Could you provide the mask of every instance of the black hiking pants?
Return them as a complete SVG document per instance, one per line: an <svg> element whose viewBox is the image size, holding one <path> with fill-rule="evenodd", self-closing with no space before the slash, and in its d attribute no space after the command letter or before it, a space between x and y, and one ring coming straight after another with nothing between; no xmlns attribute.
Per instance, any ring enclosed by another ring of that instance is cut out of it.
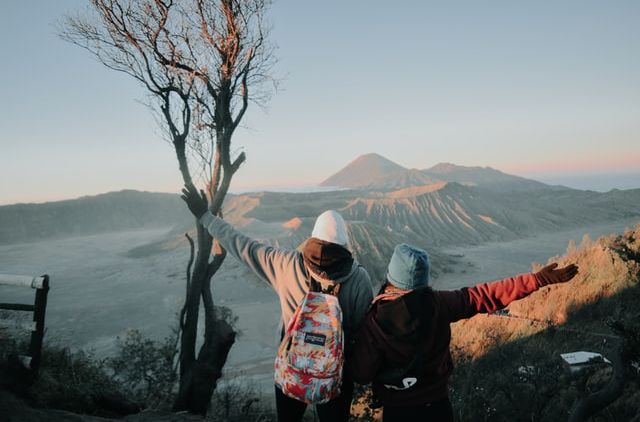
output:
<svg viewBox="0 0 640 422"><path fill-rule="evenodd" d="M391 406L385 405L383 409L383 422L453 422L454 420L452 405L447 397L445 399L425 405L411 406Z"/></svg>
<svg viewBox="0 0 640 422"><path fill-rule="evenodd" d="M316 405L316 407L320 422L348 422L354 387L353 382L343 381L340 396L324 404ZM307 404L287 396L276 386L275 388L277 417L279 422L300 422L306 409Z"/></svg>

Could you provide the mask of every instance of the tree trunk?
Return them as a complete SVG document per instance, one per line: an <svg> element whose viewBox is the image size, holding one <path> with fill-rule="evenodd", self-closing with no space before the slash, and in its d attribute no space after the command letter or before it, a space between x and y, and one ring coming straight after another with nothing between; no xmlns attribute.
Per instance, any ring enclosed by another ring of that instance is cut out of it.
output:
<svg viewBox="0 0 640 422"><path fill-rule="evenodd" d="M218 268L211 268L210 257L213 242L212 238L204 227L197 222L197 252L186 302L185 307L185 319L182 328L180 355L180 384L178 393L173 406L173 411L188 411L192 413L205 415L208 409L213 392L220 377L230 349L235 341L235 333L229 323L214 318L207 321L206 331L209 333L199 351L197 358L195 354L200 304L204 289L210 289L210 280ZM217 267L223 262L220 258Z"/></svg>
<svg viewBox="0 0 640 422"><path fill-rule="evenodd" d="M217 319L215 322L215 329L213 337L210 342L206 342L202 345L197 360L193 366L193 375L191 381L191 393L188 399L188 410L193 413L205 415L209 407L213 393L222 374L222 369L226 362L228 354L235 341L236 334L230 325L225 321Z"/></svg>
<svg viewBox="0 0 640 422"><path fill-rule="evenodd" d="M181 379L179 392L174 403L173 411L187 411L191 413L205 415L208 411L213 393L222 374L222 369L226 362L228 354L235 341L236 334L232 328L226 321L216 320L215 333L211 342L206 342L202 345L197 359L192 362Z"/></svg>

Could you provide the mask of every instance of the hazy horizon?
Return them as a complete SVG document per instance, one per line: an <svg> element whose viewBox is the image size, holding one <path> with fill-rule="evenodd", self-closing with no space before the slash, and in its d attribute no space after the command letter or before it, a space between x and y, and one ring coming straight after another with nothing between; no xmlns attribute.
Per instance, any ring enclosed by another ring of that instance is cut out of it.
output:
<svg viewBox="0 0 640 422"><path fill-rule="evenodd" d="M640 189L640 171L632 172L586 173L535 175L515 175L551 185L560 185L574 189L585 190L590 190L598 192L606 192L616 189L622 190L635 189ZM341 187L323 187L316 185L293 184L289 185L258 185L245 187L241 186L231 187L230 194L243 194L259 192L274 192L297 193L324 192L346 189ZM75 196L37 200L30 200L7 202L0 200L0 206L22 204L37 204L77 199L86 196L92 196L125 190L133 190L163 193L179 193L178 191L166 190L157 190L135 189L128 187L120 187L122 188L105 191L90 192Z"/></svg>

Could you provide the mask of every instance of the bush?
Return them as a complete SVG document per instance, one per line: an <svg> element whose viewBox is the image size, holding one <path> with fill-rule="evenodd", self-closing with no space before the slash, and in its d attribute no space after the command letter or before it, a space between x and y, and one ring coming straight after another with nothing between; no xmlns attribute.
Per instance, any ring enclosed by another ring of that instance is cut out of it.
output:
<svg viewBox="0 0 640 422"><path fill-rule="evenodd" d="M220 384L213 394L211 410L207 416L207 420L225 422L243 422L247 421L264 422L275 422L277 418L273 409L269 406L264 404L263 399L253 386L244 381L237 381L233 380Z"/></svg>
<svg viewBox="0 0 640 422"><path fill-rule="evenodd" d="M137 412L143 407L164 408L171 404L171 394L175 384L175 371L168 356L175 355L173 346L167 338L162 344L145 338L136 330L130 330L123 341L119 342L116 356L100 360L90 351L72 351L68 348L60 347L46 343L43 347L41 364L38 376L28 388L15 391L26 397L34 406L60 409L78 413L105 416L119 416ZM10 356L28 349L26 342L19 342L13 339L3 337L0 347L0 356L3 366L9 366Z"/></svg>
<svg viewBox="0 0 640 422"><path fill-rule="evenodd" d="M106 403L117 401L121 398L122 406L126 407L127 401L127 392L105 372L105 362L97 359L92 353L83 351L73 352L66 348L49 347L43 349L41 366L38 378L28 391L28 397L38 406L61 409L79 413L94 414L108 416L130 413L126 411L119 411Z"/></svg>
<svg viewBox="0 0 640 422"><path fill-rule="evenodd" d="M144 337L138 330L130 329L123 340L118 337L118 353L113 357L106 359L106 365L112 374L112 378L120 382L125 388L133 393L137 401L144 403L151 409L169 410L173 400L173 396L177 381L177 368L175 362L178 349L177 348L176 337L167 337L160 343Z"/></svg>

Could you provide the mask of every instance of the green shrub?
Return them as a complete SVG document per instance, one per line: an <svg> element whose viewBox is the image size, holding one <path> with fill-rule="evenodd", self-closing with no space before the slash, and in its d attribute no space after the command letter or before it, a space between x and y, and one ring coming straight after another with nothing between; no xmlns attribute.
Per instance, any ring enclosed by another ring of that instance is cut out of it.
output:
<svg viewBox="0 0 640 422"><path fill-rule="evenodd" d="M247 421L264 422L276 422L277 418L274 410L271 406L264 403L265 396L260 394L248 381L238 380L231 380L220 384L213 394L211 410L207 416L207 420L219 422L243 422Z"/></svg>
<svg viewBox="0 0 640 422"><path fill-rule="evenodd" d="M122 384L125 388L133 393L137 401L146 403L147 407L154 409L169 409L172 403L177 381L177 368L175 363L177 351L176 337L166 337L163 341L159 342L146 338L137 330L130 328L124 339L118 338L118 353L113 357L106 359L106 365L112 374L112 378Z"/></svg>
<svg viewBox="0 0 640 422"><path fill-rule="evenodd" d="M104 408L104 397L126 397L126 391L106 373L105 362L97 359L92 353L83 351L73 352L66 348L44 347L42 355L42 362L38 377L27 393L30 399L38 406L62 409L78 413L110 415L114 412Z"/></svg>

